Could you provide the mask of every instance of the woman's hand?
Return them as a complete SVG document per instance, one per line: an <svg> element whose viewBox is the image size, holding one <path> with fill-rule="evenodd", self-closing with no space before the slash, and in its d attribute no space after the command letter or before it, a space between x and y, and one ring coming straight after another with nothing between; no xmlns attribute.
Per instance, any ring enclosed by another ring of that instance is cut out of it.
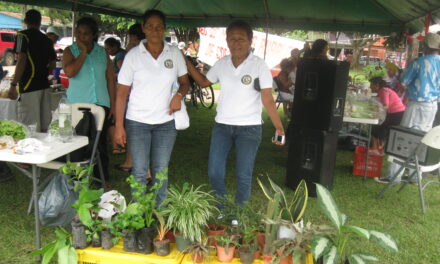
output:
<svg viewBox="0 0 440 264"><path fill-rule="evenodd" d="M182 96L178 93L176 93L173 97L170 103L170 109L169 113L170 115L177 111L179 111L181 108L181 102Z"/></svg>
<svg viewBox="0 0 440 264"><path fill-rule="evenodd" d="M83 52L87 52L87 48L86 44L78 39L77 38L77 42L76 40L78 46L81 50Z"/></svg>
<svg viewBox="0 0 440 264"><path fill-rule="evenodd" d="M276 128L275 135L280 135L285 136L285 133L283 128L282 127L277 129ZM285 142L281 142L277 141L277 140L275 137L273 141L272 139L272 143L276 145L280 146L284 145Z"/></svg>
<svg viewBox="0 0 440 264"><path fill-rule="evenodd" d="M126 142L126 132L124 128L125 127L119 126L115 126L114 134L113 137L113 141L114 143L122 148L125 148Z"/></svg>

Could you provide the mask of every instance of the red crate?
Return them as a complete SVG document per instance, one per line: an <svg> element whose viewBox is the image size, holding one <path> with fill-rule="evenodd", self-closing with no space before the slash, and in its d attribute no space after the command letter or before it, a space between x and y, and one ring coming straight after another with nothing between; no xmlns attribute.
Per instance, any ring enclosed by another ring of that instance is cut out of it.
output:
<svg viewBox="0 0 440 264"><path fill-rule="evenodd" d="M381 172L383 159L383 155L376 149L370 148L368 152L368 163L366 177L381 177ZM366 155L366 147L357 146L355 150L354 157L352 174L358 176L364 176L365 163Z"/></svg>

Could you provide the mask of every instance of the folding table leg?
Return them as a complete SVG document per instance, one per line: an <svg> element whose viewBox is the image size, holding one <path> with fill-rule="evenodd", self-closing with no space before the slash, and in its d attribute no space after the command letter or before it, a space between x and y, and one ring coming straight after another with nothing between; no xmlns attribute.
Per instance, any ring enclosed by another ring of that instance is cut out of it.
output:
<svg viewBox="0 0 440 264"><path fill-rule="evenodd" d="M367 124L368 128L367 142L366 151L366 155L364 171L364 180L366 180L367 176L368 167L369 155L369 150L371 138L371 125L369 124Z"/></svg>
<svg viewBox="0 0 440 264"><path fill-rule="evenodd" d="M38 196L38 186L37 182L39 177L38 170L37 166L34 163L32 166L32 172L33 192L34 205L35 225L35 241L36 249L40 249L41 247L40 227L39 218ZM41 259L41 255L37 256L37 257L40 262Z"/></svg>
<svg viewBox="0 0 440 264"><path fill-rule="evenodd" d="M391 187L396 184L394 182L394 181L397 177L405 168L406 163L405 162L393 176L390 180L390 181L382 190L376 197L376 199L381 199L386 191Z"/></svg>
<svg viewBox="0 0 440 264"><path fill-rule="evenodd" d="M421 206L423 215L424 214L426 213L426 212L424 200L424 196L422 182L422 172L421 172L419 167L418 166L416 167L417 173L418 187L419 191Z"/></svg>
<svg viewBox="0 0 440 264"><path fill-rule="evenodd" d="M406 181L403 182L401 186L397 192L399 192L403 190L409 183L416 174L417 176L416 172L418 171L414 170L410 176L408 178L408 182Z"/></svg>

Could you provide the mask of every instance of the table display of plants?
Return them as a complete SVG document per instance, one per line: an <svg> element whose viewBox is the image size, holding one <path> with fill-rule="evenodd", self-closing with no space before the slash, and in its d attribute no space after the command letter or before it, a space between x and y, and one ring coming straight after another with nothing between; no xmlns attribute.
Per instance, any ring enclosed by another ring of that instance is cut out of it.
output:
<svg viewBox="0 0 440 264"><path fill-rule="evenodd" d="M248 203L237 205L232 197L216 197L203 185L197 186L187 183L181 186L169 186L167 197L160 206L155 203L158 192L166 178L167 172L157 173L155 183L145 186L138 183L132 175L126 180L132 189L132 200L128 205L117 191L104 193L103 189L94 189L88 180L93 171L91 167L68 163L59 170L72 182L74 191L78 193L78 199L72 206L77 212L71 223L72 229L71 234L61 227L55 230L57 239L39 250L33 251L33 255L43 255L43 264L48 263L56 256L61 263L94 262L83 257L95 253L94 258L101 258L100 263L129 263L221 263L225 262L242 263L298 263L311 264L321 259L325 264L366 263L379 260L366 252L353 252L346 242L353 238L376 242L387 250L398 251L397 244L390 235L377 231L350 225L347 216L340 212L329 191L317 183L318 203L334 227L327 225L315 225L304 220L303 216L307 207L308 191L305 180L299 184L293 195L287 195L271 178L257 180L267 200L267 208L263 211L254 210ZM104 203L102 197L107 197Z"/></svg>

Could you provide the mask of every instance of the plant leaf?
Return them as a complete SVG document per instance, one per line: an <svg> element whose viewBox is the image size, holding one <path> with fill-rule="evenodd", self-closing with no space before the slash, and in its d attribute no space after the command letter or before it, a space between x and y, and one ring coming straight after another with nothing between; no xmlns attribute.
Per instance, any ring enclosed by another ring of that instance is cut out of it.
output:
<svg viewBox="0 0 440 264"><path fill-rule="evenodd" d="M370 230L371 239L377 242L383 247L389 250L396 252L398 251L397 243L396 242L391 236L391 235L381 232L373 230Z"/></svg>
<svg viewBox="0 0 440 264"><path fill-rule="evenodd" d="M348 219L347 215L346 215L342 213L341 212L342 225L346 225L348 223Z"/></svg>
<svg viewBox="0 0 440 264"><path fill-rule="evenodd" d="M325 237L319 236L317 236L313 238L311 245L311 250L312 254L315 259L316 260L329 251L333 246L333 244L331 240Z"/></svg>
<svg viewBox="0 0 440 264"><path fill-rule="evenodd" d="M361 257L364 261L369 262L375 262L380 260L377 257L370 254L364 253L356 253L351 255L353 256L355 255Z"/></svg>
<svg viewBox="0 0 440 264"><path fill-rule="evenodd" d="M345 226L343 227L355 233L356 234L369 240L370 238L370 234L368 230L360 227L355 226L351 226L347 225L349 226Z"/></svg>
<svg viewBox="0 0 440 264"><path fill-rule="evenodd" d="M342 224L342 217L340 212L330 192L323 186L317 183L316 182L316 187L318 199L319 203L325 214L326 214L339 230Z"/></svg>
<svg viewBox="0 0 440 264"><path fill-rule="evenodd" d="M338 256L337 252L337 248L334 246L332 246L329 252L325 255L324 254L323 264L336 264L337 262Z"/></svg>
<svg viewBox="0 0 440 264"><path fill-rule="evenodd" d="M305 210L307 206L308 196L308 189L305 180L301 180L295 191L292 204L292 208L289 208L293 223L295 223L299 222L302 218L304 214Z"/></svg>
<svg viewBox="0 0 440 264"><path fill-rule="evenodd" d="M272 201L274 197L272 193L268 190L261 181L259 177L257 180L265 196L271 201Z"/></svg>
<svg viewBox="0 0 440 264"><path fill-rule="evenodd" d="M68 245L66 245L66 246L58 250L58 264L75 264L78 262L77 259L77 254L74 248Z"/></svg>
<svg viewBox="0 0 440 264"><path fill-rule="evenodd" d="M366 264L366 263L363 258L355 254L352 254L349 258L350 264Z"/></svg>
<svg viewBox="0 0 440 264"><path fill-rule="evenodd" d="M283 208L287 208L287 200L285 196L284 192L276 183L272 181L270 177L269 176L267 177L272 188L276 193L280 193L282 198L282 206Z"/></svg>

